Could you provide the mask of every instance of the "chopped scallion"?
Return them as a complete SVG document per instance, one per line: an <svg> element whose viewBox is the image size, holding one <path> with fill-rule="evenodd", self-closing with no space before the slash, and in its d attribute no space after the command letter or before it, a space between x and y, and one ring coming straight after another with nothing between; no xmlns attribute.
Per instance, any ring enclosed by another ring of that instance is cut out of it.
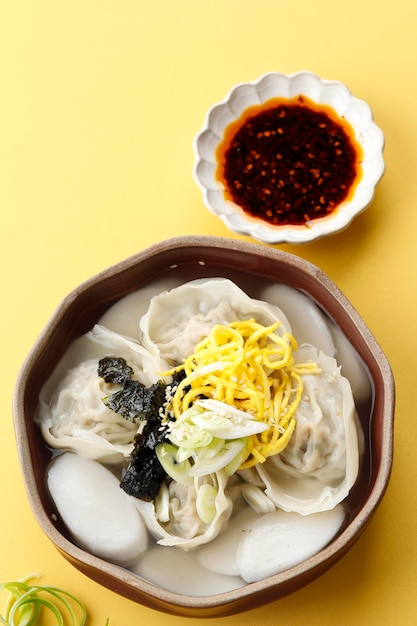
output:
<svg viewBox="0 0 417 626"><path fill-rule="evenodd" d="M57 587L28 584L31 579L39 578L38 574L33 573L15 582L0 583L0 600L2 595L6 595L4 606L4 611L0 616L0 624L7 626L36 626L41 623L40 618L41 614L46 611L55 616L58 626L85 626L87 615L85 606L80 600L70 593Z"/></svg>

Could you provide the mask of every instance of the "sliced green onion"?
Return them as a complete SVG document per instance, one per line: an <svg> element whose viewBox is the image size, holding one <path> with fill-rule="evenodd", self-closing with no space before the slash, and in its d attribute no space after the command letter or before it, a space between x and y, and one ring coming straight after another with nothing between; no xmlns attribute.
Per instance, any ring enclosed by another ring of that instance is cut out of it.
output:
<svg viewBox="0 0 417 626"><path fill-rule="evenodd" d="M225 467L226 474L230 477L236 472L237 472L242 463L247 459L249 451L249 438L243 438L237 441L242 441L242 449L236 455Z"/></svg>
<svg viewBox="0 0 417 626"><path fill-rule="evenodd" d="M170 514L169 513L169 494L168 487L166 483L162 483L159 490L154 502L155 506L155 513L156 517L160 522L165 523L169 521Z"/></svg>
<svg viewBox="0 0 417 626"><path fill-rule="evenodd" d="M177 448L173 445L165 442L156 446L155 449L156 454L159 461L166 473L173 479L182 484L187 485L193 484L193 479L190 475L190 471L191 467L190 462L186 459L180 462L179 461L177 455Z"/></svg>
<svg viewBox="0 0 417 626"><path fill-rule="evenodd" d="M210 399L202 399L195 402L206 410L202 413L197 413L191 417L193 423L213 436L225 439L235 439L256 434L264 431L269 427L265 422L261 422L257 420L250 414L225 403Z"/></svg>
<svg viewBox="0 0 417 626"><path fill-rule="evenodd" d="M237 455L239 455L245 446L245 440L243 439L227 441L221 451L212 458L207 458L201 459L197 457L194 464L190 469L190 475L194 477L203 476L218 472L219 471L231 463Z"/></svg>
<svg viewBox="0 0 417 626"><path fill-rule="evenodd" d="M205 431L198 428L194 423L184 422L177 427L172 427L168 436L169 440L175 445L179 447L192 450L206 446L210 444L212 440L212 435L207 430Z"/></svg>
<svg viewBox="0 0 417 626"><path fill-rule="evenodd" d="M4 613L0 615L0 623L6 626L38 626L41 622L39 618L43 612L47 611L55 616L58 626L85 626L87 617L85 605L77 598L61 588L27 584L29 580L41 577L37 574L33 573L16 582L0 583L0 598L3 593L8 593L4 608Z"/></svg>
<svg viewBox="0 0 417 626"><path fill-rule="evenodd" d="M225 443L226 443L224 439L213 437L211 443L198 451L198 458L201 460L211 459L215 457L224 447Z"/></svg>
<svg viewBox="0 0 417 626"><path fill-rule="evenodd" d="M217 488L211 484L205 483L200 486L197 491L196 506L197 513L201 520L206 524L210 524L214 519L216 512L216 506L215 502L218 492Z"/></svg>

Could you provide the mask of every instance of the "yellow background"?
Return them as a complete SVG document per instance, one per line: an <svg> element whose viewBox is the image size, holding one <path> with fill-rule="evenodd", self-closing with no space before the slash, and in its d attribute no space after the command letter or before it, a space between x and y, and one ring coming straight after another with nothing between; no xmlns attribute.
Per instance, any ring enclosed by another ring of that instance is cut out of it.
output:
<svg viewBox="0 0 417 626"><path fill-rule="evenodd" d="M364 318L390 360L396 378L397 394L394 467L389 489L369 528L349 553L323 577L292 596L244 614L216 620L219 625L308 625L417 624L416 372L417 246L417 3L409 1L262 0L0 0L0 265L1 269L0 450L0 581L15 579L33 570L43 574L42 583L62 586L82 597L90 608L90 626L138 624L181 625L192 620L162 614L115 595L79 573L61 557L37 525L27 502L15 448L11 409L12 390L21 363L59 301L78 284L104 268L162 239L183 234L206 234L237 238L203 207L202 198L192 178L192 139L201 127L207 108L222 99L236 82L254 80L267 71L293 72L308 69L326 78L343 80L356 96L368 102L386 138L386 172L370 208L342 233L305 246L280 246L315 263L335 281Z"/></svg>

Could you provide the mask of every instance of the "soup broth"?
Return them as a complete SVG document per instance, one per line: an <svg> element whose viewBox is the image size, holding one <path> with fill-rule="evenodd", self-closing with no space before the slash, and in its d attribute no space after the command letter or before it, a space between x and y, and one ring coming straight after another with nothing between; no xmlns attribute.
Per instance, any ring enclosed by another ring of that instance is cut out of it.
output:
<svg viewBox="0 0 417 626"><path fill-rule="evenodd" d="M152 298L165 290L171 290L195 279L224 277L232 281L250 297L279 306L290 321L294 336L299 344L310 343L327 353L332 349L343 373L351 385L360 425L359 442L361 453L358 477L347 498L333 510L306 516L296 536L297 540L308 532L309 524L306 519L311 518L310 526L314 531L315 515L321 516L319 527L325 529L325 535L315 543L314 532L310 533L308 541L293 559L287 555L281 565L274 564L271 571L265 566L264 577L309 558L342 531L348 520L354 517L359 506L365 477L369 475L369 457L363 450L369 450L369 426L373 403L373 389L371 380L365 366L349 341L330 317L310 296L298 290L265 277L249 276L238 270L209 267L203 261L195 266L183 267L173 266L147 284L121 298L103 314L97 323L117 333L130 337L138 338L139 320L147 311ZM236 568L236 538L256 528L256 514L239 494L233 498L233 514L218 537L212 542L187 552L178 547L162 546L151 540L145 553L128 565L129 569L139 576L168 590L189 595L209 595L235 589L252 581L243 580ZM42 389L39 399L49 405L54 397L55 390L67 371L88 359L100 359L108 354L104 346L92 342L85 336L81 336L73 342ZM258 532L267 533L274 524L284 524L283 519L286 515L296 529L300 516L294 519L294 514L277 511L268 515L268 524ZM118 465L105 465L120 479L126 468L126 462ZM48 457L53 459L55 455L64 452L48 449ZM62 530L74 541L61 519Z"/></svg>

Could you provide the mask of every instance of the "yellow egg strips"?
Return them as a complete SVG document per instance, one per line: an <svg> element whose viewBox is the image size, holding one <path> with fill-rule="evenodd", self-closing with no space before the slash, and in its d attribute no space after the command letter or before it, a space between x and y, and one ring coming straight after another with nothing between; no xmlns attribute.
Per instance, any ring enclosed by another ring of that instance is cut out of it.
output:
<svg viewBox="0 0 417 626"><path fill-rule="evenodd" d="M194 353L187 357L182 364L170 372L184 370L185 377L178 386L173 397L171 408L176 420L200 397L211 398L246 412L268 425L268 429L250 437L247 458L238 469L245 469L264 462L267 458L282 451L287 445L294 430L296 422L295 413L301 399L303 389L302 374L320 371L315 363L294 364L293 352L297 350L296 340L289 334L280 335L275 331L282 325L279 321L269 326L264 326L253 319L232 322L228 325L220 324L214 325L209 335L196 346Z"/></svg>

